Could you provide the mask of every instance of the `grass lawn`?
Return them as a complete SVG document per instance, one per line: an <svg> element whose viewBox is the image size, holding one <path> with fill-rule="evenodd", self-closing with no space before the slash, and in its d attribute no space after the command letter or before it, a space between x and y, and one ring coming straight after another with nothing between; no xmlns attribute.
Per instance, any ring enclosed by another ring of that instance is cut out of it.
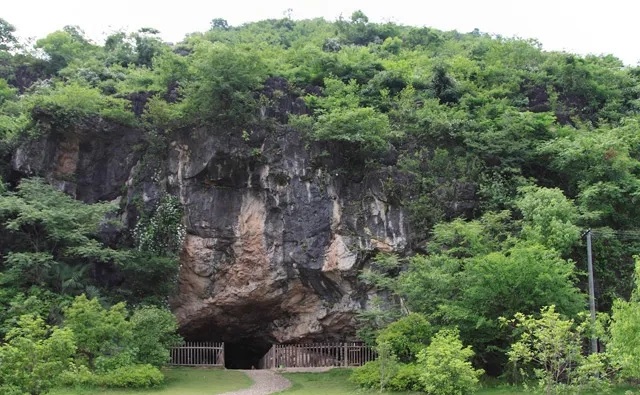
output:
<svg viewBox="0 0 640 395"><path fill-rule="evenodd" d="M291 388L278 394L287 395L293 394L302 395L352 395L367 394L400 395L416 395L419 393L399 392L390 392L367 391L360 389L347 380L352 370L348 369L334 369L324 373L283 373L282 375L292 382ZM525 394L529 395L533 392L527 392L518 388L505 385L497 385L499 386L485 387L478 390L477 395L514 395ZM612 389L611 395L622 395L632 387L619 387Z"/></svg>
<svg viewBox="0 0 640 395"><path fill-rule="evenodd" d="M252 382L246 375L238 371L215 369L189 368L170 368L165 371L166 379L166 384L160 388L145 390L116 390L94 389L78 389L64 388L53 391L50 395L213 395L250 387Z"/></svg>
<svg viewBox="0 0 640 395"><path fill-rule="evenodd" d="M303 395L342 395L365 394L370 392L357 388L357 386L349 382L348 378L351 373L351 369L334 369L323 373L283 373L282 375L292 382L292 387L285 391L278 393L284 395L294 394ZM388 395L395 394L393 395L415 394L413 393L401 393L397 392L393 393L385 392L371 391L371 394Z"/></svg>

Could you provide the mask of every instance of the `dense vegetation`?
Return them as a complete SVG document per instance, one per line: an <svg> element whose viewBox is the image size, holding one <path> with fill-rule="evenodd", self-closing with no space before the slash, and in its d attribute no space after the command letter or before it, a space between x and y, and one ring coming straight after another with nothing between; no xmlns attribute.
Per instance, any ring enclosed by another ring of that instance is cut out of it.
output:
<svg viewBox="0 0 640 395"><path fill-rule="evenodd" d="M81 294L99 297L108 305L124 301L136 306L161 305L170 291L182 235L179 204L168 195L157 207L144 211L132 237L108 242L99 236L105 226L119 227L108 204L86 205L72 200L35 179L16 181L8 170L11 151L22 141L54 130L70 131L79 123L99 119L145 131L151 162L175 132L207 124L248 135L256 124L271 131L284 126L300 130L309 145L318 148L318 163L356 181L365 172L388 167L403 175L401 184L391 176L385 186L387 195L410 212L414 256L378 256L362 280L386 295L380 307L362 315L362 336L378 345L381 359L354 375L361 386L421 390L431 393L465 393L474 389L480 369L516 380L539 379L546 391L600 384L617 373L626 379L637 380L637 347L628 353L623 344L637 346L638 298L631 299L634 255L639 250L640 209L636 200L640 194L640 68L625 66L613 56L585 56L543 51L536 41L496 37L476 31L467 34L371 22L359 11L349 19L296 21L286 18L231 27L222 19L213 19L210 31L191 34L175 46L161 42L155 29L144 28L134 33L114 32L101 46L88 40L78 27L68 26L37 41L33 47L19 46L10 24L0 19L0 174L11 183L0 190L0 282L0 331L5 337L0 359L17 339L32 342L44 355L59 346L49 373L75 363L77 377L101 376L98 361L102 351L83 348L81 336L71 340L70 312ZM598 310L612 313L611 340L611 361L581 355L584 341L595 330L580 317L586 306L582 229L593 228ZM274 112L281 100L302 97L307 108L297 115ZM101 362L116 369L153 359L159 365L162 355L140 356L141 351L124 353L127 364ZM546 341L562 339L566 362L547 361ZM96 267L124 273L117 288L96 274ZM141 278L166 279L162 285L144 289ZM0 377L0 384L38 393L34 390ZM550 322L559 323L562 333L546 333ZM270 81L286 87L267 90ZM562 373L544 368L555 365Z"/></svg>

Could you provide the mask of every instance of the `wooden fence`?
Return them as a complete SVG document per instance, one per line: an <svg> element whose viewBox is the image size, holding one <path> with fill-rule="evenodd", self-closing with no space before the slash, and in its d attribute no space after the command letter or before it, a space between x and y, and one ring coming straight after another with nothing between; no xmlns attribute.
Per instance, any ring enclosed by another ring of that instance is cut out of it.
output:
<svg viewBox="0 0 640 395"><path fill-rule="evenodd" d="M305 344L273 345L272 347L259 362L259 368L264 369L302 367L339 367L360 366L369 361L375 360L377 356L374 350L370 347L358 342L351 342L349 343L321 343Z"/></svg>
<svg viewBox="0 0 640 395"><path fill-rule="evenodd" d="M181 366L210 366L225 367L224 357L224 343L220 342L186 342L182 345L171 349L171 358L170 365Z"/></svg>

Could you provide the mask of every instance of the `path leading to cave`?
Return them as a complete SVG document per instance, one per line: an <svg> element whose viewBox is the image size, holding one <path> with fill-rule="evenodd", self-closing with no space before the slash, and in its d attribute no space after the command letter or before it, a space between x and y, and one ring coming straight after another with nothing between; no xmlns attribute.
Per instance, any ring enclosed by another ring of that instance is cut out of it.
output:
<svg viewBox="0 0 640 395"><path fill-rule="evenodd" d="M259 370L241 370L255 382L250 388L238 391L225 393L220 395L266 395L278 392L286 389L291 386L291 382L280 375L270 370L263 369Z"/></svg>

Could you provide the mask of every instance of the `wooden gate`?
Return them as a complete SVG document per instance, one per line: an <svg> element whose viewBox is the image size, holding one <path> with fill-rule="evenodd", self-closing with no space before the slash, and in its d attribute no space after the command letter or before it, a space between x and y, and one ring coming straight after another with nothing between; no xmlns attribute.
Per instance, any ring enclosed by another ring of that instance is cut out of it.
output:
<svg viewBox="0 0 640 395"><path fill-rule="evenodd" d="M221 367L225 367L224 356L224 343L220 342L186 342L182 345L171 349L171 356L170 365L179 366L198 366Z"/></svg>
<svg viewBox="0 0 640 395"><path fill-rule="evenodd" d="M338 367L361 366L370 361L375 360L377 356L372 347L367 346L360 342L345 342L343 343L323 343L303 344L273 345L272 347L259 362L259 368L264 369L302 367Z"/></svg>

